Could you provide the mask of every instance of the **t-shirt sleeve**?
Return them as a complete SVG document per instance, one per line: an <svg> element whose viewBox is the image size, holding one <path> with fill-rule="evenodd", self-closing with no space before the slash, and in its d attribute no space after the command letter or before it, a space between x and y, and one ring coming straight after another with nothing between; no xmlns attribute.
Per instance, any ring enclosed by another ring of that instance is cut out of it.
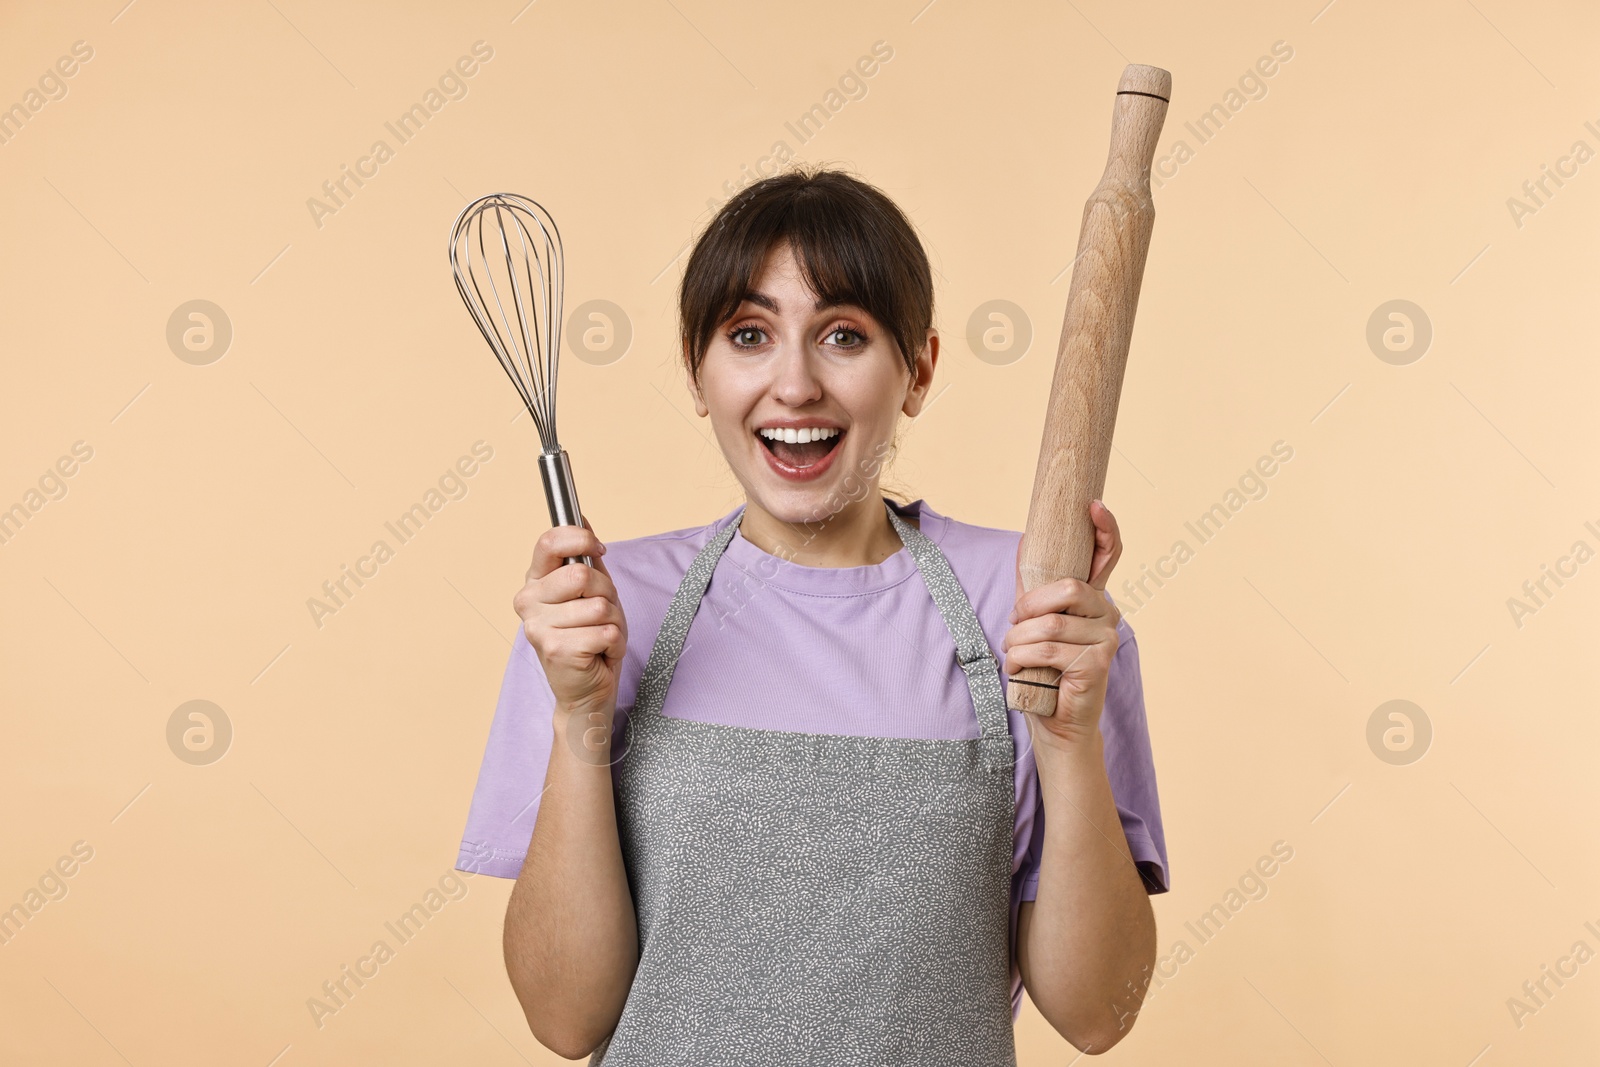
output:
<svg viewBox="0 0 1600 1067"><path fill-rule="evenodd" d="M513 641L468 816L456 870L516 879L526 856L546 778L552 740L553 694L534 650L519 627Z"/></svg>
<svg viewBox="0 0 1600 1067"><path fill-rule="evenodd" d="M1152 895L1170 890L1170 878L1151 745L1145 709L1137 639L1124 618L1119 625L1119 645L1108 678L1106 699L1101 721L1107 773L1128 846L1148 892ZM1019 900L1035 900L1045 836L1045 814L1042 804L1034 805L1030 842L1016 877L1019 882Z"/></svg>

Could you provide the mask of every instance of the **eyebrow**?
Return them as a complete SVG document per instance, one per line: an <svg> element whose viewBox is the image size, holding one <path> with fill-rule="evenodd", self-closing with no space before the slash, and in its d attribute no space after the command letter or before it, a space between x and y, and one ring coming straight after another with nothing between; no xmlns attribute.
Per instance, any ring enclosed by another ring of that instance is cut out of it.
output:
<svg viewBox="0 0 1600 1067"><path fill-rule="evenodd" d="M776 300L764 293L757 291L748 291L741 295L741 301L753 303L775 313L781 313L780 305ZM814 305L814 311L820 312L828 309L849 306L854 306L838 302L830 301L823 297L818 297Z"/></svg>

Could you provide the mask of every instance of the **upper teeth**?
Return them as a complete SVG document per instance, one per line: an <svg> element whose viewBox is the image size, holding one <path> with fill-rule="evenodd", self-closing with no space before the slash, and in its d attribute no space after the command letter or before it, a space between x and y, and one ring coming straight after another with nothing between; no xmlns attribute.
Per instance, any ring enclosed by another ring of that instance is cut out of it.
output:
<svg viewBox="0 0 1600 1067"><path fill-rule="evenodd" d="M802 444L824 440L837 436L840 431L836 428L815 427L811 428L784 428L768 427L759 429L759 435L770 440Z"/></svg>

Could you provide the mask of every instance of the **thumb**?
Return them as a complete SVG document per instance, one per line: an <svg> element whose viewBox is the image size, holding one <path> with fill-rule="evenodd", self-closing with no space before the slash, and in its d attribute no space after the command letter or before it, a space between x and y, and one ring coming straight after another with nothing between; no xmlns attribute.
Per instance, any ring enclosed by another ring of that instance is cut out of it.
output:
<svg viewBox="0 0 1600 1067"><path fill-rule="evenodd" d="M591 563L595 569L610 578L610 573L604 562L604 553L607 547L600 541L597 534L595 539L599 545L599 552L590 555ZM593 528L587 517L581 517L582 526L594 534Z"/></svg>
<svg viewBox="0 0 1600 1067"><path fill-rule="evenodd" d="M1114 517L1100 500L1091 502L1090 510L1095 542L1088 582L1096 590L1104 591L1109 577L1121 554L1120 532Z"/></svg>

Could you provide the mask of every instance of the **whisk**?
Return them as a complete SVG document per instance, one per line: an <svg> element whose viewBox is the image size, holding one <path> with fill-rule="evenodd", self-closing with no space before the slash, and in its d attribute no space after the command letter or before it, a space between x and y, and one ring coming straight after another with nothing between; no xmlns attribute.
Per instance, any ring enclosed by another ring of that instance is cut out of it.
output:
<svg viewBox="0 0 1600 1067"><path fill-rule="evenodd" d="M553 526L583 525L568 455L560 446L556 426L556 393L563 295L563 249L558 229L545 207L523 196L497 192L474 200L463 209L451 229L449 256L458 292L483 336L513 384L535 424L542 446L539 468ZM564 563L592 563L588 555L565 558Z"/></svg>

